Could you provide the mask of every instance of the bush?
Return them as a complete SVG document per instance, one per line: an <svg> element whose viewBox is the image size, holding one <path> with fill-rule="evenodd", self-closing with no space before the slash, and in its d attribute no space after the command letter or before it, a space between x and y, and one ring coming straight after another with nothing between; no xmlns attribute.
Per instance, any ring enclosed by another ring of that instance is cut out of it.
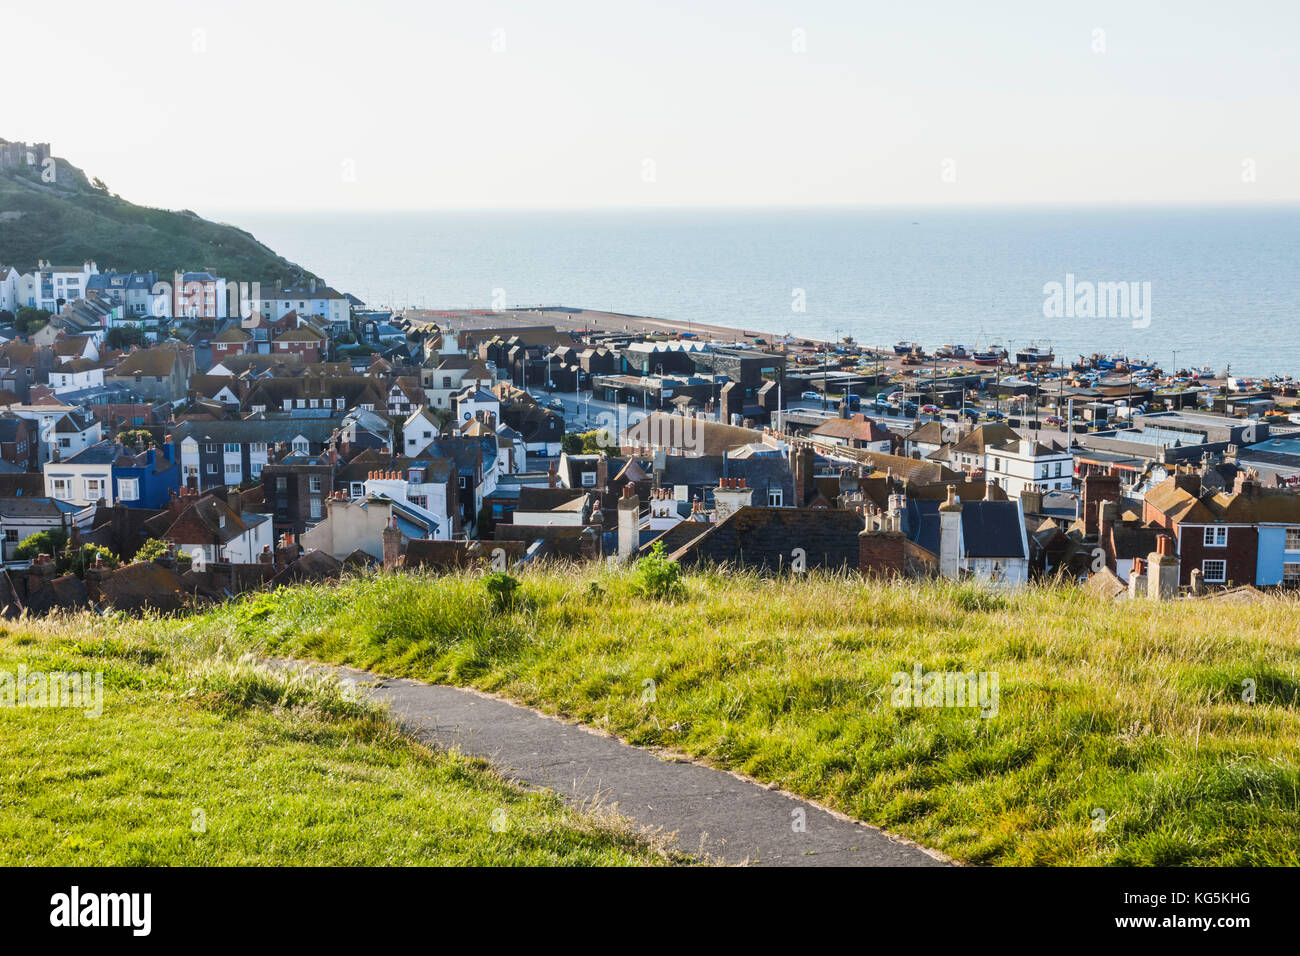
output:
<svg viewBox="0 0 1300 956"><path fill-rule="evenodd" d="M72 573L80 578L84 578L87 569L94 565L97 559L102 559L104 566L108 568L116 568L120 563L117 557L109 549L93 544L85 544L78 550L70 552L63 561L59 562L59 570Z"/></svg>
<svg viewBox="0 0 1300 956"><path fill-rule="evenodd" d="M155 538L150 538L138 549L135 556L135 560L139 562L144 562L151 561L168 553L167 543Z"/></svg>
<svg viewBox="0 0 1300 956"><path fill-rule="evenodd" d="M50 529L32 535L21 542L14 551L13 556L16 560L32 560L42 553L48 554L54 557L62 555L66 548L68 541L68 535L61 529Z"/></svg>
<svg viewBox="0 0 1300 956"><path fill-rule="evenodd" d="M503 613L513 608L518 599L517 594L520 584L519 580L504 572L496 572L488 575L484 578L484 586L487 591L494 611L498 613Z"/></svg>
<svg viewBox="0 0 1300 956"><path fill-rule="evenodd" d="M678 563L667 558L662 541L655 541L649 554L636 562L633 576L637 589L643 596L657 600L673 600L686 596L686 587L682 580L682 570Z"/></svg>

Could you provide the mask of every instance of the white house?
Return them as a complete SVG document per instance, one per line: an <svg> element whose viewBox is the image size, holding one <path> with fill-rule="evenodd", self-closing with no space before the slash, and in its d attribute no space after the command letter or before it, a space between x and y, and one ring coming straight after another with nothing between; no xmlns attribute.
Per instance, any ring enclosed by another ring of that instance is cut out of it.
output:
<svg viewBox="0 0 1300 956"><path fill-rule="evenodd" d="M49 373L49 384L56 395L62 393L101 386L104 384L104 368L85 358L64 363Z"/></svg>
<svg viewBox="0 0 1300 956"><path fill-rule="evenodd" d="M64 304L85 296L89 278L99 272L96 263L88 261L79 266L56 266L43 259L35 271L29 274L30 301L22 304L37 307L53 313L61 311Z"/></svg>
<svg viewBox="0 0 1300 956"><path fill-rule="evenodd" d="M941 576L951 579L972 578L994 587L1013 588L1027 583L1029 550L1023 510L1018 500L961 502L950 485L948 500L938 506L938 542L925 542L931 547L937 545L938 569Z"/></svg>
<svg viewBox="0 0 1300 956"><path fill-rule="evenodd" d="M493 375L484 363L476 358L460 355L445 357L436 368L422 370L421 377L427 403L431 408L452 408L454 396L465 389L475 386L490 389L494 382Z"/></svg>
<svg viewBox="0 0 1300 956"><path fill-rule="evenodd" d="M500 398L489 389L476 385L466 389L455 396L455 409L458 422L463 423L477 419L495 423L500 418Z"/></svg>
<svg viewBox="0 0 1300 956"><path fill-rule="evenodd" d="M255 294L249 294L252 307L270 320L279 320L291 312L297 312L300 324L305 321L304 316L320 316L328 321L334 334L349 330L351 317L351 304L345 295L314 280L304 286L288 287L258 286Z"/></svg>
<svg viewBox="0 0 1300 956"><path fill-rule="evenodd" d="M48 497L80 506L93 505L102 500L105 506L112 506L115 502L112 469L120 454L120 446L108 442L94 444L68 457L46 462L42 468L45 480L45 492Z"/></svg>
<svg viewBox="0 0 1300 956"><path fill-rule="evenodd" d="M999 486L1011 497L1018 497L1027 485L1037 485L1046 490L1071 490L1073 483L1073 455L1055 444L1048 445L1028 439L1016 438L985 447L985 479Z"/></svg>
<svg viewBox="0 0 1300 956"><path fill-rule="evenodd" d="M263 549L274 546L273 524L270 515L232 509L229 503L216 496L209 496L200 499L183 511L163 535L163 539L173 544L178 552L194 557L200 553L205 562L225 562L249 564L259 562Z"/></svg>
<svg viewBox="0 0 1300 956"><path fill-rule="evenodd" d="M0 310L15 313L20 306L19 296L20 288L20 275L15 268L0 265Z"/></svg>
<svg viewBox="0 0 1300 956"><path fill-rule="evenodd" d="M69 534L74 526L84 532L91 530L96 509L94 505L76 505L71 502L45 497L0 498L0 537L3 541L3 561L13 560L13 551L24 541L36 534L50 530L62 530Z"/></svg>
<svg viewBox="0 0 1300 956"><path fill-rule="evenodd" d="M60 404L46 405L11 405L6 411L36 424L38 439L38 461L43 462L53 458L57 449L58 457L66 458L100 441L102 437L102 428L100 422L77 407Z"/></svg>
<svg viewBox="0 0 1300 956"><path fill-rule="evenodd" d="M439 436L441 430L438 421L427 407L422 406L414 412L404 421L402 430L403 438L403 451L406 456L414 458L422 455Z"/></svg>

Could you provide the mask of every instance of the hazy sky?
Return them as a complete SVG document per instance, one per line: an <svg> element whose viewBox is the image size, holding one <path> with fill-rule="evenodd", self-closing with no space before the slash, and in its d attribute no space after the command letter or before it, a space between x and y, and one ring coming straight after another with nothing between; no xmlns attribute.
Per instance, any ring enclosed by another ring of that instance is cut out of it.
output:
<svg viewBox="0 0 1300 956"><path fill-rule="evenodd" d="M0 0L0 41L4 58L0 137L43 141L134 202L204 211L277 207L343 209L640 205L780 205L962 202L1263 201L1300 199L1300 2L1212 2L816 2L584 2L294 2L227 0L43 4Z"/></svg>

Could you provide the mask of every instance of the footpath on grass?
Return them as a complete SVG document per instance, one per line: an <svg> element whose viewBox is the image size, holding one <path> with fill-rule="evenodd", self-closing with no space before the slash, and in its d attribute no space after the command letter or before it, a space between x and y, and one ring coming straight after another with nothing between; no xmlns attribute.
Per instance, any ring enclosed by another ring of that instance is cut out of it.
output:
<svg viewBox="0 0 1300 956"><path fill-rule="evenodd" d="M384 678L351 668L294 662L291 666L328 670L369 698L390 708L391 716L429 745L453 749L491 761L504 776L529 786L550 788L576 807L608 806L641 826L675 836L675 849L726 864L805 866L935 866L949 863L943 856L783 792L728 773L625 744L618 739L476 691L409 680Z"/></svg>

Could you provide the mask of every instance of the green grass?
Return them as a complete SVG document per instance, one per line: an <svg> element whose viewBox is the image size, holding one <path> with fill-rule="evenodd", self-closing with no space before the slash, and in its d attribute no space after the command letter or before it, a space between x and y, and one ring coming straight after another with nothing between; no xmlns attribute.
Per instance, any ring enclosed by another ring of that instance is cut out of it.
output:
<svg viewBox="0 0 1300 956"><path fill-rule="evenodd" d="M196 656L169 640L167 626L86 617L19 625L0 634L0 671L102 671L104 710L97 719L72 709L0 706L0 865L626 865L661 863L668 859L608 813L575 813L549 793L524 791L500 778L483 761L427 749L394 728L379 712L345 696L336 682L280 674L221 652Z"/></svg>
<svg viewBox="0 0 1300 956"><path fill-rule="evenodd" d="M588 568L528 572L512 605L495 608L480 576L379 576L262 594L183 621L130 625L201 657L217 648L345 662L390 674L480 687L617 733L634 743L668 748L777 784L967 861L1001 864L1299 864L1300 860L1300 613L1294 600L1255 606L1099 602L1078 589L1033 588L1011 598L944 583L884 584L831 575L768 579L720 572L685 577L686 595L668 604L644 597L633 574ZM987 720L972 710L893 707L890 676L916 663L926 670L997 672L1000 683L999 713ZM1241 699L1245 680L1255 682L1254 703Z"/></svg>

